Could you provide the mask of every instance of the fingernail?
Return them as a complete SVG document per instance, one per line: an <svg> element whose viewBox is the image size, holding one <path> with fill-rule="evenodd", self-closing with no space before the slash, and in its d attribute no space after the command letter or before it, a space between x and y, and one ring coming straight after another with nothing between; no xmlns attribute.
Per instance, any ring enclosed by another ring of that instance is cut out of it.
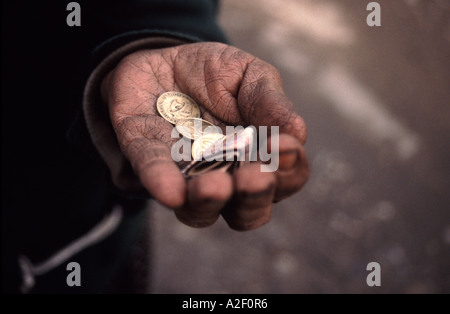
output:
<svg viewBox="0 0 450 314"><path fill-rule="evenodd" d="M279 168L282 170L288 170L292 168L296 163L298 159L299 154L297 150L293 150L293 151L280 152L279 159Z"/></svg>

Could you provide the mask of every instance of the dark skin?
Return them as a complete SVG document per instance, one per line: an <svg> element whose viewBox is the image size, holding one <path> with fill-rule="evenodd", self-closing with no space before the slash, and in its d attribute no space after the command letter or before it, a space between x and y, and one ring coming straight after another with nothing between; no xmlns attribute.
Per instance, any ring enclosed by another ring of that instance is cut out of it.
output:
<svg viewBox="0 0 450 314"><path fill-rule="evenodd" d="M123 153L128 159L143 185L154 199L173 210L180 221L194 227L204 227L213 224L221 214L231 228L243 231L257 228L270 221L273 204L299 191L306 181L309 173L307 158L303 148L306 138L306 126L284 93L279 73L272 65L234 47L218 43L194 43L163 49L138 51L125 57L105 78L102 85L102 97L109 107L111 120ZM187 181L183 176L177 164L172 160L170 146L178 140L171 138L172 125L160 116L156 108L157 97L167 91L180 91L195 99L201 106L202 118L222 127L227 125L256 126L279 126L279 169L274 172L261 172L259 162L248 163L231 174L219 171L212 171Z"/></svg>

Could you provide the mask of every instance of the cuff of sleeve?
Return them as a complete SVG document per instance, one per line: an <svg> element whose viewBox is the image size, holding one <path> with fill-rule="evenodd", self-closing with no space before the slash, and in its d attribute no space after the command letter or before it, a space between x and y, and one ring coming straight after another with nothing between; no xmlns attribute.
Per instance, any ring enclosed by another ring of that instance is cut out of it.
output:
<svg viewBox="0 0 450 314"><path fill-rule="evenodd" d="M94 70L89 77L84 90L83 101L83 111L88 130L92 141L99 154L105 162L110 172L112 182L119 190L130 191L141 191L143 188L138 178L134 173L129 162L121 152L114 130L110 121L108 109L102 102L100 92L101 83L106 74L114 68L122 58L131 53L143 49L156 49L170 47L188 43L188 41L174 38L164 37L151 37L137 40L129 43L117 49L107 56Z"/></svg>

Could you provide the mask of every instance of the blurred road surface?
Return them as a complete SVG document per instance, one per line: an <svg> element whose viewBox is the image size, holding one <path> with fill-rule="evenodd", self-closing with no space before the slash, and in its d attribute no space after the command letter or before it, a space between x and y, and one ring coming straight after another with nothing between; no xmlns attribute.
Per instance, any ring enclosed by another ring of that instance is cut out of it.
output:
<svg viewBox="0 0 450 314"><path fill-rule="evenodd" d="M221 218L214 226L203 229L193 229L178 222L172 212L155 204L151 205L153 236L153 268L151 293L450 293L450 0L380 0L382 27L369 27L366 23L368 1L356 0L245 0L222 1L220 20L232 43L276 66L282 74L287 94L307 123L309 136L306 146L312 168L310 180L300 194L275 205L272 221L262 228L244 233L231 230ZM381 287L367 287L368 262L378 262L381 266Z"/></svg>

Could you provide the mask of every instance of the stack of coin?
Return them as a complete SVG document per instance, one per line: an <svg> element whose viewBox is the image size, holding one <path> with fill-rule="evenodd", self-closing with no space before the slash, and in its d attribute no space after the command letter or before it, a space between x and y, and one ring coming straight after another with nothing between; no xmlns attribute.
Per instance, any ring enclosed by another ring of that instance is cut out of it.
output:
<svg viewBox="0 0 450 314"><path fill-rule="evenodd" d="M225 137L219 127L207 121L200 118L200 109L197 103L190 97L180 92L171 91L166 92L159 96L156 106L158 111L163 118L175 126L178 131L185 137L194 141L191 148L193 161L182 169L182 173L188 178L203 174L208 171L218 169L231 172L240 165L239 156L241 152L235 139L235 133ZM244 145L249 145L248 140L246 140ZM231 138L232 140L226 140Z"/></svg>
<svg viewBox="0 0 450 314"><path fill-rule="evenodd" d="M219 138L222 132L220 128L207 121L200 118L200 108L194 100L188 96L180 92L171 91L161 94L157 101L157 109L161 116L167 121L175 125L176 129L184 136L194 141L195 145L195 155L193 154L194 159L197 159L208 147L206 146L213 143L212 138L220 139ZM209 136L207 141L206 139L199 140L205 135L211 135L214 134L213 137ZM196 142L197 138L199 141Z"/></svg>

